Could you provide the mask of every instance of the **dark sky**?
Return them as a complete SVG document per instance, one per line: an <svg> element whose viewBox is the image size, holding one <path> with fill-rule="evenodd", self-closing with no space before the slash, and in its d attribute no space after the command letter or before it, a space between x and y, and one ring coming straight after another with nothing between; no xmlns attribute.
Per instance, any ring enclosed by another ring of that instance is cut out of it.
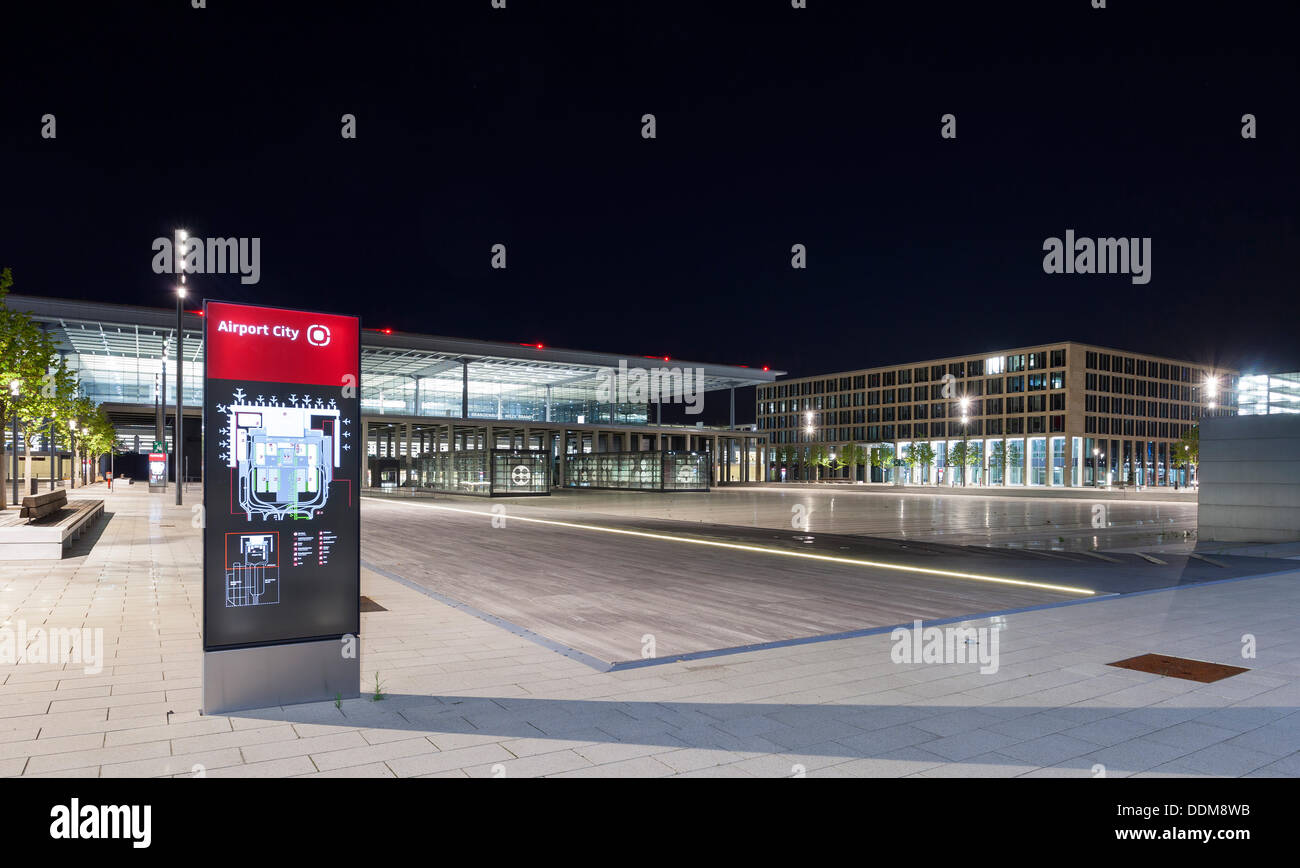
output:
<svg viewBox="0 0 1300 868"><path fill-rule="evenodd" d="M450 0L381 3L269 2L112 2L5 4L0 19L0 264L14 268L19 293L168 306L171 279L151 272L151 240L181 225L195 235L260 237L262 283L243 287L234 276L194 276L194 287L210 297L360 313L370 327L774 367L802 375L1069 338L1241 367L1300 370L1297 89L1300 79L1289 3L1114 1L1095 11L1088 0L942 4L815 0L795 11L788 0L597 2ZM1135 287L1125 275L1045 275L1042 241L1070 229L1081 235L1152 237L1152 282ZM956 113L958 139L940 139L940 115ZM490 269L490 247L507 244L508 269ZM340 115L357 115L357 139L340 138ZM807 245L808 269L789 267L793 243ZM1258 139L1241 138L1241 115L1258 116ZM658 139L641 138L641 115L656 114ZM56 115L57 139L40 138L42 114Z"/></svg>

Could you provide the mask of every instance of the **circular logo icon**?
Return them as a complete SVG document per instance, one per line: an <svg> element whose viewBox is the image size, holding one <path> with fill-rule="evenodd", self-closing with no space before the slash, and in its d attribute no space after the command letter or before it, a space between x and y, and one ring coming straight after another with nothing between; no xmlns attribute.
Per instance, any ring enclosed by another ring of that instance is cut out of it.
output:
<svg viewBox="0 0 1300 868"><path fill-rule="evenodd" d="M331 335L329 328L323 325L313 324L306 329L306 337L309 344L316 346L326 346L330 343Z"/></svg>
<svg viewBox="0 0 1300 868"><path fill-rule="evenodd" d="M531 477L531 471L527 466L519 465L513 468L511 476L513 485L521 486L529 484Z"/></svg>

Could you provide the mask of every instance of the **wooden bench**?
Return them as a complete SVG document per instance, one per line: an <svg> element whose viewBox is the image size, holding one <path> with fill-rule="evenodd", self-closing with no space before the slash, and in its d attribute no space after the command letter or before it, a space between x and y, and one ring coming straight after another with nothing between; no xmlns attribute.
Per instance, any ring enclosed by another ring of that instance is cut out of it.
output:
<svg viewBox="0 0 1300 868"><path fill-rule="evenodd" d="M46 493L23 497L19 516L27 518L31 521L42 518L58 511L67 505L67 490L60 488Z"/></svg>
<svg viewBox="0 0 1300 868"><path fill-rule="evenodd" d="M104 514L104 501L100 499L79 499L68 501L65 490L57 490L53 493L24 498L19 516L28 516L28 522L0 525L0 560L61 559L66 545L79 537ZM40 514L28 515L29 509ZM52 509L48 509L53 504L59 504Z"/></svg>

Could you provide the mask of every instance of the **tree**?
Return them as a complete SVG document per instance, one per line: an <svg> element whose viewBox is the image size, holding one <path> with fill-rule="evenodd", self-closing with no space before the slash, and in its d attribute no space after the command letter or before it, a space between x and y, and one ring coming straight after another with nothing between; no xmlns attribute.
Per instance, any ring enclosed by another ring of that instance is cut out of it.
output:
<svg viewBox="0 0 1300 868"><path fill-rule="evenodd" d="M1192 469L1199 465L1199 426L1191 426L1176 443L1172 444L1171 448L1170 463L1175 467L1185 467Z"/></svg>
<svg viewBox="0 0 1300 868"><path fill-rule="evenodd" d="M809 448L807 459L810 466L815 468L816 476L815 481L820 481L820 468L829 466L831 460L827 448L822 444L815 444Z"/></svg>
<svg viewBox="0 0 1300 868"><path fill-rule="evenodd" d="M891 445L872 447L870 454L870 463L872 467L880 470L881 474L882 482L888 481L886 478L886 474L893 469L895 456L894 447Z"/></svg>
<svg viewBox="0 0 1300 868"><path fill-rule="evenodd" d="M997 466L1000 470L999 476L1002 485L1007 485L1007 466L1009 457L1006 442L1001 439L993 445L989 455L988 464L990 470Z"/></svg>
<svg viewBox="0 0 1300 868"><path fill-rule="evenodd" d="M969 441L966 459L969 466L976 469L977 484L982 483L982 475L978 472L981 468L983 463L983 454L984 450L982 440Z"/></svg>
<svg viewBox="0 0 1300 868"><path fill-rule="evenodd" d="M50 385L47 375L56 353L51 337L32 322L30 316L8 308L3 302L13 283L11 270L5 267L0 273L0 430L10 429L14 415L25 428L25 439L29 443L34 439L30 424L36 404L44 400L44 392ZM0 461L0 491L6 487L8 463ZM18 396L15 400L11 395L10 383L18 380ZM27 478L31 479L31 455L29 446L27 457ZM0 496L0 509L6 498Z"/></svg>
<svg viewBox="0 0 1300 868"><path fill-rule="evenodd" d="M90 482L97 481L100 457L112 452L116 445L116 432L107 414L101 406L91 404L89 409L80 420L81 431L78 440L83 452L90 460Z"/></svg>
<svg viewBox="0 0 1300 868"><path fill-rule="evenodd" d="M866 462L866 451L860 444L850 443L843 446L837 456L837 463L839 467L848 467L850 471L850 479L856 482L856 468Z"/></svg>
<svg viewBox="0 0 1300 868"><path fill-rule="evenodd" d="M41 435L53 433L55 442L49 443L52 461L55 446L60 434L65 430L71 413L77 387L76 378L68 369L65 358L58 358L53 367L45 370L41 375L36 388L24 391L18 406L18 416L24 427L24 437L26 448L25 476L28 481L32 480L32 454ZM50 354L47 361L55 356L52 341L45 335Z"/></svg>
<svg viewBox="0 0 1300 868"><path fill-rule="evenodd" d="M967 464L969 455L969 449L967 443L963 441L955 441L948 449L946 455L946 463L948 467L953 468L963 467ZM961 477L964 478L964 472Z"/></svg>
<svg viewBox="0 0 1300 868"><path fill-rule="evenodd" d="M786 444L778 447L776 451L776 457L777 463L787 469L787 480L793 476L793 467L798 462L799 451L796 447Z"/></svg>
<svg viewBox="0 0 1300 868"><path fill-rule="evenodd" d="M909 464L924 471L923 478L927 480L929 475L928 470L935 460L935 453L933 448L927 441L920 441L909 444L907 460Z"/></svg>

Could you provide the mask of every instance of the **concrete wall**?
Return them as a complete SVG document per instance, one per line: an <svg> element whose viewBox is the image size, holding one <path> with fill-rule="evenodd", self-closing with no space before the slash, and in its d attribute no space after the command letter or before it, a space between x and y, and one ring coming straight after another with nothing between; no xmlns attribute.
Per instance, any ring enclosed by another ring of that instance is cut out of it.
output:
<svg viewBox="0 0 1300 868"><path fill-rule="evenodd" d="M1200 422L1200 442L1198 536L1203 541L1283 542L1300 540L1300 415L1282 415L1208 418Z"/></svg>

